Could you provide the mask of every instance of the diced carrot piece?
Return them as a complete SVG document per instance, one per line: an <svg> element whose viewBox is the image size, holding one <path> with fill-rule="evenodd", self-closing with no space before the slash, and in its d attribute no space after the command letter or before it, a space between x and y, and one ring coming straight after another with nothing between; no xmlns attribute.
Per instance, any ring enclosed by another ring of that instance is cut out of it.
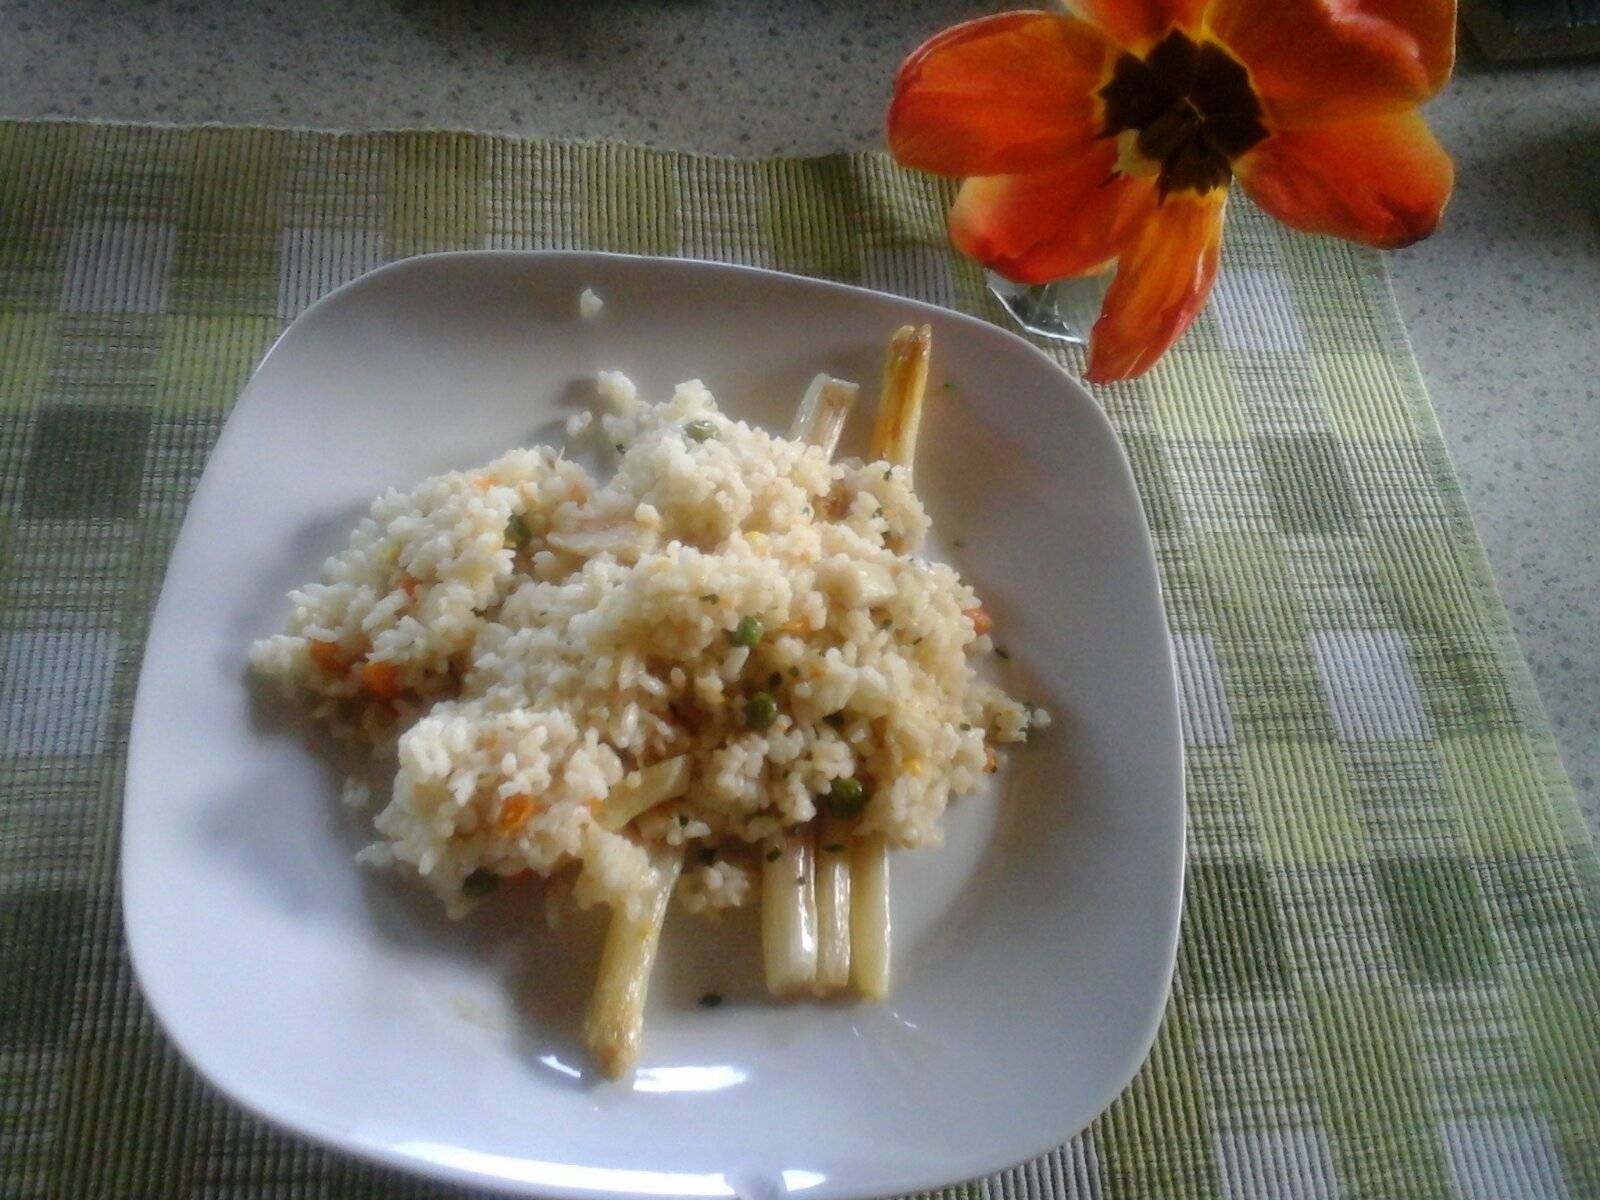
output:
<svg viewBox="0 0 1600 1200"><path fill-rule="evenodd" d="M399 588L405 592L409 598L414 598L419 585L419 582L408 574L402 573L399 579L398 584Z"/></svg>
<svg viewBox="0 0 1600 1200"><path fill-rule="evenodd" d="M346 665L341 646L336 642L312 638L309 643L310 656L317 669L330 674L342 673Z"/></svg>
<svg viewBox="0 0 1600 1200"><path fill-rule="evenodd" d="M992 774L998 771L999 765L998 755L993 746L985 743L985 773Z"/></svg>
<svg viewBox="0 0 1600 1200"><path fill-rule="evenodd" d="M393 700L402 690L399 678L399 669L394 663L386 661L365 662L360 669L363 686L374 695L385 700Z"/></svg>
<svg viewBox="0 0 1600 1200"><path fill-rule="evenodd" d="M989 633L993 626L992 618L984 607L978 606L968 610L964 610L964 615L972 622L976 636L983 636Z"/></svg>
<svg viewBox="0 0 1600 1200"><path fill-rule="evenodd" d="M494 822L494 833L504 836L514 832L528 821L536 812L536 806L532 797L524 794L516 794L509 797L503 802Z"/></svg>

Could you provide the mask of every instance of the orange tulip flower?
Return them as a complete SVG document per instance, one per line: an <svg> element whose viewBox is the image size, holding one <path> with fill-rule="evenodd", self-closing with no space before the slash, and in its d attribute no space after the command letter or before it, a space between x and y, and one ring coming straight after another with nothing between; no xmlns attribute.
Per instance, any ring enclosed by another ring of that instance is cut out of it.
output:
<svg viewBox="0 0 1600 1200"><path fill-rule="evenodd" d="M1034 284L1098 273L1116 263L1116 273L1091 336L1087 379L1101 383L1141 375L1177 340L1205 304L1217 269L1225 203L1233 176L1262 208L1291 226L1387 248L1405 246L1433 232L1452 186L1452 165L1415 110L1444 86L1453 65L1455 0L1078 0L1065 12L1017 11L945 29L911 54L898 73L888 120L889 148L904 164L964 180L948 219L952 241L962 252L1015 281Z"/></svg>

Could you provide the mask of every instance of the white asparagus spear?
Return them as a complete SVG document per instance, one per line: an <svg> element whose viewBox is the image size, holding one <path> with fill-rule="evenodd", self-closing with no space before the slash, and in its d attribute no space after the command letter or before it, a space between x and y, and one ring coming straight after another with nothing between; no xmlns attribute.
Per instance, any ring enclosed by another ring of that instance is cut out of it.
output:
<svg viewBox="0 0 1600 1200"><path fill-rule="evenodd" d="M642 1033L644 1002L670 897L682 865L682 848L670 848L652 855L653 879L638 911L614 910L609 921L598 975L584 1027L584 1039L605 1075L616 1079L630 1069L637 1056ZM623 782L612 788L596 816L597 824L617 832L647 809L682 795L687 789L691 772L688 757L680 755L643 768L636 784Z"/></svg>
<svg viewBox="0 0 1600 1200"><path fill-rule="evenodd" d="M849 824L832 817L824 817L817 821L815 880L818 944L815 991L818 996L827 996L844 991L850 983L851 923L849 848L850 830Z"/></svg>
<svg viewBox="0 0 1600 1200"><path fill-rule="evenodd" d="M824 455L831 458L836 448L850 410L859 392L859 385L818 373L808 387L797 409L789 434L791 440L802 441L822 449Z"/></svg>
<svg viewBox="0 0 1600 1200"><path fill-rule="evenodd" d="M890 971L889 846L881 834L853 838L850 855L850 976L852 988L862 996L875 999L887 996ZM870 446L871 458L884 460L911 472L924 400L932 339L931 326L901 327L890 338L880 398L880 406Z"/></svg>
<svg viewBox="0 0 1600 1200"><path fill-rule="evenodd" d="M616 1080L632 1068L639 1052L649 980L669 902L682 865L682 848L671 847L652 854L652 878L637 910L614 908L604 944L597 982L584 1023L583 1038L605 1076Z"/></svg>
<svg viewBox="0 0 1600 1200"><path fill-rule="evenodd" d="M932 342L931 326L923 325L919 327L902 326L890 338L880 396L880 405L871 441L870 456L904 468L909 472L912 468L922 413Z"/></svg>
<svg viewBox="0 0 1600 1200"><path fill-rule="evenodd" d="M789 996L815 988L818 962L818 905L813 883L815 852L809 830L791 830L772 837L763 845L762 892L762 934L764 969L769 993ZM818 447L831 458L859 389L857 385L821 374L815 377L802 398L791 426L790 437Z"/></svg>
<svg viewBox="0 0 1600 1200"><path fill-rule="evenodd" d="M812 991L817 969L817 918L813 887L814 860L812 837L806 829L794 829L773 836L763 845L762 888L762 941L765 977L769 992L776 996L789 996Z"/></svg>
<svg viewBox="0 0 1600 1200"><path fill-rule="evenodd" d="M868 999L882 999L889 993L890 935L888 846L882 835L872 834L855 838L850 847L850 982L855 992Z"/></svg>
<svg viewBox="0 0 1600 1200"><path fill-rule="evenodd" d="M690 763L687 755L678 755L643 768L636 783L631 784L625 779L609 791L595 819L602 827L613 832L619 831L635 818L650 808L683 795L687 790L690 778Z"/></svg>

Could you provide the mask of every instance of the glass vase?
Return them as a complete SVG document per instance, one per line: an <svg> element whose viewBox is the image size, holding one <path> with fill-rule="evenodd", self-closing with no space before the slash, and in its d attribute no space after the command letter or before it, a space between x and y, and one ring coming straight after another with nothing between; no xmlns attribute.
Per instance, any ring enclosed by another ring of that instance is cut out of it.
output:
<svg viewBox="0 0 1600 1200"><path fill-rule="evenodd" d="M1016 324L1024 331L1047 339L1078 345L1086 344L1112 277L1112 272L1033 285L1017 283L991 270L986 275L987 286Z"/></svg>

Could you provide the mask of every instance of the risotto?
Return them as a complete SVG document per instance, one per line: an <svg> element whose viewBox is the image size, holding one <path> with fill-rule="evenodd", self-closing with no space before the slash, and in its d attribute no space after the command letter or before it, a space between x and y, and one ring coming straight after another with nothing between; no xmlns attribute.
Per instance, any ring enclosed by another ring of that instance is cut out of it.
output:
<svg viewBox="0 0 1600 1200"><path fill-rule="evenodd" d="M850 838L876 837L897 849L938 846L945 807L996 768L995 744L1021 742L1048 717L979 678L974 663L992 648L981 600L952 567L916 555L930 524L903 465L830 459L827 450L728 418L699 381L684 382L664 403L645 403L621 374L601 373L599 419L576 432L603 438L616 470L605 483L552 448L514 449L479 469L443 474L378 498L319 580L292 593L287 631L254 644L250 660L335 732L395 762L393 785L374 816L377 839L360 857L424 883L457 916L509 879L547 877L576 902L634 912L650 903L653 855L675 854L675 896L693 912L737 907L759 897L762 862L778 855L772 840L821 816Z"/></svg>

